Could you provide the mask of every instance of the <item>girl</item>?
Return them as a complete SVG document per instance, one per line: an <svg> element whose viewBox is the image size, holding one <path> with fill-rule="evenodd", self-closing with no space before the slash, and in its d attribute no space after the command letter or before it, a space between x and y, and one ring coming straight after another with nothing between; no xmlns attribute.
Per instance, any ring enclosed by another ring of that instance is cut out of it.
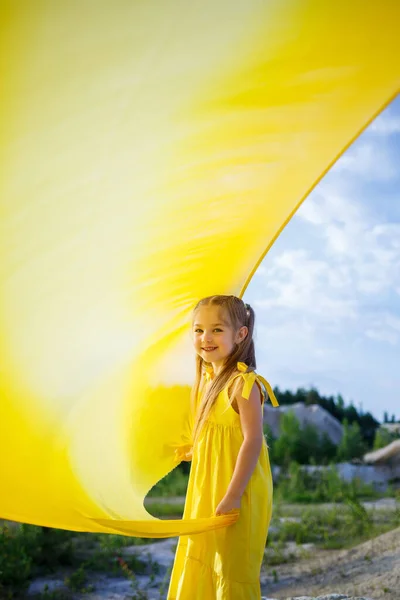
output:
<svg viewBox="0 0 400 600"><path fill-rule="evenodd" d="M236 296L217 295L201 299L194 309L192 317L192 332L197 364L196 380L192 392L193 413L195 417L192 449L180 459L192 460L184 513L184 518L201 518L237 511L239 519L231 526L191 536L184 536L179 539L167 600L257 600L261 598L259 576L272 509L272 480L267 447L263 433L263 403L266 397L265 385L274 406L278 405L269 384L254 372L256 365L253 337L255 315L253 309Z"/></svg>

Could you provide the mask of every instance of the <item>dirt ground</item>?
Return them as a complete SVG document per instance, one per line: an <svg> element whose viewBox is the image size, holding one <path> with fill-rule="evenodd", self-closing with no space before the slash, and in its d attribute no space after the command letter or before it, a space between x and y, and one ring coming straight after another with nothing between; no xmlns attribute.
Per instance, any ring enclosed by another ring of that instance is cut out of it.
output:
<svg viewBox="0 0 400 600"><path fill-rule="evenodd" d="M262 593L267 596L280 599L285 599L292 596L308 595L308 596L337 593L347 594L351 596L363 596L376 600L383 598L387 600L400 600L400 528L381 535L349 550L319 552L317 557L299 560L292 564L284 564L265 569L266 573L262 575Z"/></svg>

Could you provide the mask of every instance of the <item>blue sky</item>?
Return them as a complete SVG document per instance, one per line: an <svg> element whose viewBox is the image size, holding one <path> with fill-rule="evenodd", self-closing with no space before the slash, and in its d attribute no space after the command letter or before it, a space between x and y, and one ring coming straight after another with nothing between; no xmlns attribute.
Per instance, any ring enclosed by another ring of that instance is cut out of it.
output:
<svg viewBox="0 0 400 600"><path fill-rule="evenodd" d="M283 390L314 386L325 395L342 394L347 405L352 401L356 407L370 412L381 422L384 410L400 419L400 100L398 97L354 143L319 184L281 234L257 271L246 292L244 299L255 307L257 321L256 340L258 371Z"/></svg>

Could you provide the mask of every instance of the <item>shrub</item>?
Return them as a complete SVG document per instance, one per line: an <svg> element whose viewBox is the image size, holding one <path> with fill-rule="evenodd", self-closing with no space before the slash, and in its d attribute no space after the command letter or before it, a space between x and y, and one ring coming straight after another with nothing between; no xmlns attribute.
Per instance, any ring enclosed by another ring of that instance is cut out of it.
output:
<svg viewBox="0 0 400 600"><path fill-rule="evenodd" d="M2 593L2 597L11 598L23 592L28 588L32 565L32 560L28 553L24 542L24 538L19 529L12 531L6 524L0 528L0 590Z"/></svg>

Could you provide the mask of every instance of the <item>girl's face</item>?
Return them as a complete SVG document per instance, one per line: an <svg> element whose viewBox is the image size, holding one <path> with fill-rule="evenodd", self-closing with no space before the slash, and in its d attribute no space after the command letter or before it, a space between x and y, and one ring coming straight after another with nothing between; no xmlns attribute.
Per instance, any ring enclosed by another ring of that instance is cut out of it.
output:
<svg viewBox="0 0 400 600"><path fill-rule="evenodd" d="M247 335L248 329L244 325L236 334L220 307L211 305L199 307L194 316L192 332L193 334L193 341L196 352L205 360L212 363L215 371L218 372L222 367L226 359L233 350L235 343L239 343Z"/></svg>

